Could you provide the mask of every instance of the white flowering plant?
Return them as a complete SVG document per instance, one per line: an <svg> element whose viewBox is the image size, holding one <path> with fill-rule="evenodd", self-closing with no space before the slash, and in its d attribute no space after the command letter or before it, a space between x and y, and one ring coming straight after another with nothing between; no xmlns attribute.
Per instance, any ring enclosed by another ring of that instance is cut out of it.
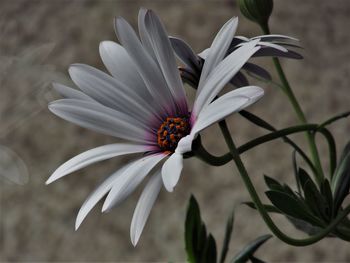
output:
<svg viewBox="0 0 350 263"><path fill-rule="evenodd" d="M76 171L97 162L128 154L133 158L109 176L86 200L79 211L75 226L77 230L88 214L100 200L104 199L102 212L108 211L126 199L143 181L147 181L136 207L131 223L130 236L133 246L137 244L152 208L162 187L172 193L180 179L184 159L196 157L210 165L221 166L233 160L252 200L244 203L258 212L275 237L292 246L308 246L328 236L350 241L350 221L347 217L350 207L343 204L350 187L350 144L345 146L341 157L337 160L335 139L327 126L350 115L348 111L319 123L309 123L287 79L279 59L301 59L299 41L292 37L270 33L268 21L273 7L272 0L239 0L239 5L244 16L261 26L264 35L251 38L235 35L239 19L233 18L223 25L209 47L198 54L182 39L169 36L159 17L151 10L141 8L138 17L138 35L127 21L119 17L115 19L114 24L119 43L108 41L101 42L99 51L103 62L109 74L87 65L75 64L69 68L70 77L80 90L55 83L54 88L63 98L50 103L49 108L55 115L85 128L124 140L123 142L100 146L79 154L58 167L48 180L48 184ZM251 180L240 155L260 145L280 138L293 149L292 160L296 182L295 187L281 183L271 177L265 176L267 188L266 195L272 204L263 204ZM277 129L271 124L245 109L263 97L264 91L262 87L250 85L247 76L252 76L266 83L270 83L285 94L300 121L300 125ZM199 206L194 197L191 197L185 224L185 244L189 262L218 262L217 250L214 237L208 233L200 215ZM265 129L268 133L237 147L224 119L236 112L258 127ZM201 132L212 125L218 125L230 152L220 156L212 155L201 143ZM298 239L285 234L274 222L269 213L282 214L298 229L308 234L308 238ZM231 262L263 262L254 256L254 252L272 236L266 234L250 244L234 258ZM318 133L325 138L329 147L329 172L323 169L315 137ZM253 57L263 57L272 59L280 81L274 81L266 69L249 61ZM225 262L233 225L232 214L227 223L225 239L219 262ZM310 155L288 135L305 132L310 150ZM192 103L186 96L184 84L189 84L196 92L195 99ZM299 165L298 158L302 159L307 167ZM228 86L230 90L222 95L223 88Z"/></svg>

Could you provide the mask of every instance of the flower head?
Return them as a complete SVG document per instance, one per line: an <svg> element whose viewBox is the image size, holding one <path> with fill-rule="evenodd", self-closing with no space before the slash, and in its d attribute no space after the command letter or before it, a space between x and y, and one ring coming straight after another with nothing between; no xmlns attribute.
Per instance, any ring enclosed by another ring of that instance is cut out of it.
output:
<svg viewBox="0 0 350 263"><path fill-rule="evenodd" d="M229 44L228 42L229 47L221 50L225 50L227 56L245 44L251 41L255 41L259 40L256 45L261 48L251 56L254 57L282 57L296 59L300 59L303 57L292 49L294 48L301 48L296 44L292 42L297 42L297 39L288 36L280 35L264 35L250 38L240 36L235 36ZM185 41L179 38L174 37L170 37L171 43L177 56L183 63L185 67L179 67L184 80L189 82L193 86L197 86L201 77L201 73L203 69L204 63L207 58L210 49L215 48L221 49L221 47L212 45L211 47L204 50L197 55ZM271 78L270 74L263 68L251 62L246 62L238 72L233 77L230 81L230 83L237 87L247 86L249 83L246 77L243 73L244 72L252 74L264 79L270 80Z"/></svg>
<svg viewBox="0 0 350 263"><path fill-rule="evenodd" d="M69 72L72 79L81 91L58 84L54 85L55 89L66 98L50 103L49 108L53 113L64 119L86 128L123 139L129 142L101 146L82 153L60 166L46 182L50 183L77 170L99 161L126 154L142 154L112 174L89 196L79 211L76 222L76 229L96 203L107 194L102 211L109 210L130 195L149 173L153 174L144 189L135 210L131 225L131 238L133 245L137 243L149 214L163 183L167 191L172 191L179 179L183 164L183 154L191 150L192 142L200 131L253 103L263 95L263 89L252 86L246 87L229 92L214 101L213 100L226 84L240 69L253 54L259 50L258 40L248 41L225 58L226 49L223 53L219 47L227 49L231 42L238 19L232 19L226 23L218 34L203 66L204 71L192 109L189 108L182 81L177 67L174 53L167 34L160 20L152 11L140 9L138 22L140 39L128 23L122 18L115 19L115 28L121 45L110 41L101 42L100 55L106 67L112 76L89 66L80 64L71 66ZM167 158L162 166L159 164Z"/></svg>
<svg viewBox="0 0 350 263"><path fill-rule="evenodd" d="M273 0L238 0L238 4L243 15L250 20L259 24L263 26L267 25L268 21L273 9Z"/></svg>

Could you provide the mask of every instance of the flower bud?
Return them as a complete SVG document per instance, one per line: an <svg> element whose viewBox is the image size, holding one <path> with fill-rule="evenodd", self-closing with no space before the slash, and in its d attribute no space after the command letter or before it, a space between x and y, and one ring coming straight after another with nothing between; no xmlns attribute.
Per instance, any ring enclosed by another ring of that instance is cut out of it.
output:
<svg viewBox="0 0 350 263"><path fill-rule="evenodd" d="M273 9L273 0L238 0L238 4L243 15L248 19L259 24L261 26L266 26Z"/></svg>

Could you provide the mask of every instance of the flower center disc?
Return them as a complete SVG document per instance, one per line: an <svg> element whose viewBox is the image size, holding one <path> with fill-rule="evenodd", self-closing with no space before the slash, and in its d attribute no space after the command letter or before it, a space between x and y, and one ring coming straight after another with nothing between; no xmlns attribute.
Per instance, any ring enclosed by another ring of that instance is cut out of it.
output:
<svg viewBox="0 0 350 263"><path fill-rule="evenodd" d="M190 133L190 126L188 117L168 117L162 124L158 130L157 132L158 138L157 140L158 144L163 151L169 151L174 152L180 139L184 137Z"/></svg>

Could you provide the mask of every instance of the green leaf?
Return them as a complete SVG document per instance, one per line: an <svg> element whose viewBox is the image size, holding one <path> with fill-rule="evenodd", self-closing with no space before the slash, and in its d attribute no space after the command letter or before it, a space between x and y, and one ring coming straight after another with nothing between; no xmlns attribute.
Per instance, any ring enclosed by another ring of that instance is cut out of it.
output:
<svg viewBox="0 0 350 263"><path fill-rule="evenodd" d="M330 220L330 215L329 211L330 211L328 203L325 197L321 195L315 185L312 181L308 180L305 184L304 188L305 197L305 201L307 205L313 213L315 215L322 221L324 221L320 219L323 218L326 222Z"/></svg>
<svg viewBox="0 0 350 263"><path fill-rule="evenodd" d="M231 262L233 263L244 262L245 262L252 258L257 249L269 239L273 236L270 235L265 235L256 239L250 243L233 258Z"/></svg>
<svg viewBox="0 0 350 263"><path fill-rule="evenodd" d="M304 192L305 183L306 185L307 181L309 181L313 182L311 178L308 174L303 168L299 168L298 171L298 178L300 182L301 186Z"/></svg>
<svg viewBox="0 0 350 263"><path fill-rule="evenodd" d="M314 223L318 223L319 220L313 216L304 203L300 200L284 192L276 191L270 190L272 191L267 191L266 194L269 199L274 206L280 210L285 214L302 220Z"/></svg>
<svg viewBox="0 0 350 263"><path fill-rule="evenodd" d="M341 175L344 170L346 170L348 161L350 157L350 143L349 141L343 150L339 162L339 164L331 181L331 187L333 191L334 193L335 191L337 186L338 186Z"/></svg>
<svg viewBox="0 0 350 263"><path fill-rule="evenodd" d="M273 206L271 205L265 204L263 205L265 209L268 213L283 213L280 210ZM241 203L244 204L251 208L255 209L255 210L257 209L254 203L252 202L245 202Z"/></svg>
<svg viewBox="0 0 350 263"><path fill-rule="evenodd" d="M227 253L229 249L229 244L230 242L233 229L234 217L234 211L232 211L227 221L225 232L224 242L223 243L223 247L221 251L220 261L218 262L223 263L224 263Z"/></svg>
<svg viewBox="0 0 350 263"><path fill-rule="evenodd" d="M194 196L191 196L188 207L187 212L185 224L185 242L187 257L188 262L193 263L216 263L216 247L215 240L211 234L207 235L206 227L201 218L199 206Z"/></svg>
<svg viewBox="0 0 350 263"><path fill-rule="evenodd" d="M325 196L322 195L314 182L305 170L301 168L299 168L298 173L298 177L302 188L304 193L305 202L306 204L310 209L317 217L325 219L327 222L330 218L330 209L328 201L327 201Z"/></svg>
<svg viewBox="0 0 350 263"><path fill-rule="evenodd" d="M276 180L266 175L264 175L264 179L266 184L270 190L284 191L283 190L283 186Z"/></svg>
<svg viewBox="0 0 350 263"><path fill-rule="evenodd" d="M329 211L328 212L331 219L333 216L333 197L329 181L327 180L329 179L324 179L321 185L320 190L321 194L325 199L328 204Z"/></svg>
<svg viewBox="0 0 350 263"><path fill-rule="evenodd" d="M298 174L298 167L296 157L296 153L297 153L294 149L292 157L293 169L295 177L298 190L298 191L301 195L301 185Z"/></svg>
<svg viewBox="0 0 350 263"><path fill-rule="evenodd" d="M293 224L296 229L297 229L309 235L314 235L320 232L320 227L315 226L311 224L310 223L303 220L288 216L285 217Z"/></svg>
<svg viewBox="0 0 350 263"><path fill-rule="evenodd" d="M265 262L253 256L251 258L250 256L250 261L253 263L265 263Z"/></svg>
<svg viewBox="0 0 350 263"><path fill-rule="evenodd" d="M212 234L209 234L205 247L205 252L200 262L206 263L215 263L217 260L217 256L216 243L214 237L213 238Z"/></svg>
<svg viewBox="0 0 350 263"><path fill-rule="evenodd" d="M199 236L202 223L201 220L199 207L197 202L193 195L190 198L189 205L187 210L187 214L185 224L185 243L188 261L192 263L196 263L196 246L193 244L197 244L198 236Z"/></svg>
<svg viewBox="0 0 350 263"><path fill-rule="evenodd" d="M337 211L341 207L342 203L346 197L349 193L350 185L350 143L348 143L343 151L339 164L339 168L336 170L334 178L334 210Z"/></svg>

